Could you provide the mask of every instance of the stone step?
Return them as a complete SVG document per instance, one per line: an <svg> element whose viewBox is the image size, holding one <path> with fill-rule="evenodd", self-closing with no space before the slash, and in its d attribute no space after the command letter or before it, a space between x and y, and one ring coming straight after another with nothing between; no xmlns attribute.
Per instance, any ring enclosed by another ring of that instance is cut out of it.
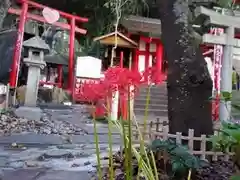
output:
<svg viewBox="0 0 240 180"><path fill-rule="evenodd" d="M161 87L157 88L151 88L150 91L152 93L166 92L167 92L167 88L165 87ZM148 88L140 88L139 91L139 93L147 93L148 92Z"/></svg>
<svg viewBox="0 0 240 180"><path fill-rule="evenodd" d="M148 109L159 110L167 110L168 107L167 104L149 104ZM134 104L134 108L137 109L145 109L146 108L146 104Z"/></svg>
<svg viewBox="0 0 240 180"><path fill-rule="evenodd" d="M167 116L168 115L168 111L167 110L155 109L148 109L148 114L150 114L158 116ZM145 114L145 108L134 108L134 110L135 114L142 115L140 114Z"/></svg>
<svg viewBox="0 0 240 180"><path fill-rule="evenodd" d="M167 94L161 94L157 93L159 94L151 94L149 95L150 99L157 99L155 98L160 99L167 99ZM145 99L149 96L146 94L140 94L138 95L137 95L135 99L143 99L141 98Z"/></svg>
<svg viewBox="0 0 240 180"><path fill-rule="evenodd" d="M151 98L150 100L150 104L168 104L168 99L166 98ZM146 98L138 98L137 99L136 98L134 102L135 106L137 104L146 104Z"/></svg>

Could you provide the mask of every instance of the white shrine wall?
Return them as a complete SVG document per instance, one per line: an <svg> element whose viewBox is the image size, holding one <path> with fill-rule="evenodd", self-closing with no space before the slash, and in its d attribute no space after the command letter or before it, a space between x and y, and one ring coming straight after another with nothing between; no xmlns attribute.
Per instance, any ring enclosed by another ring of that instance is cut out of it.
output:
<svg viewBox="0 0 240 180"><path fill-rule="evenodd" d="M148 47L147 42L140 40L139 43L139 49L140 53L138 59L138 68L139 72L141 72L145 71L146 67L146 60L148 55L149 57L148 67L152 67L153 63L153 58L154 58L152 54L150 53L155 53L156 51L156 47L157 47L156 43L150 43Z"/></svg>

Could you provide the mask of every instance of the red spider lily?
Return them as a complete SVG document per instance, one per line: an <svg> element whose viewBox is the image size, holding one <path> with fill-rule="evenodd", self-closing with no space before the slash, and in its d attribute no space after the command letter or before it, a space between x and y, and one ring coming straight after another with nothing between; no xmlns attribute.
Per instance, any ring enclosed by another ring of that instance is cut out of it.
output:
<svg viewBox="0 0 240 180"><path fill-rule="evenodd" d="M116 67L111 67L104 73L105 77L104 79L99 81L97 84L93 83L84 84L82 88L82 93L86 100L90 102L97 102L100 100L106 100L107 97L112 97L112 94L113 96L117 90L123 98L129 95L131 96L137 92L141 83L145 83L142 80L144 76L145 81L149 82L149 80L154 83L159 83L163 81L165 77L162 75L156 67L152 67L147 69L142 75L138 72L132 71L126 68ZM131 86L131 90L130 92L130 88Z"/></svg>
<svg viewBox="0 0 240 180"><path fill-rule="evenodd" d="M133 90L136 91L141 83L141 81L142 77L140 73L132 71L126 68L116 67L111 67L113 68L109 68L105 73L105 77L104 84L109 87L112 91L113 92L117 90L118 90L120 94L127 94L128 91L129 93L129 87L132 87Z"/></svg>
<svg viewBox="0 0 240 180"><path fill-rule="evenodd" d="M96 108L95 106L95 110L94 114L95 112L95 117L98 118L102 118L106 116L107 112L106 108L105 108L104 104L100 103L97 103Z"/></svg>
<svg viewBox="0 0 240 180"><path fill-rule="evenodd" d="M108 96L107 92L108 94L107 86L106 88L101 80L99 83L85 83L82 85L81 92L84 99L85 99L89 102L94 103L100 101L98 100L102 100L104 99Z"/></svg>

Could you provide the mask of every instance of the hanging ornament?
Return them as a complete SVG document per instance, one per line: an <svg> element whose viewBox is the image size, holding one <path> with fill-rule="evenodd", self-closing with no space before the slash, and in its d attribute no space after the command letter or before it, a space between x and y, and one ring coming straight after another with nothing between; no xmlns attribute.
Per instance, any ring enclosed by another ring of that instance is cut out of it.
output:
<svg viewBox="0 0 240 180"><path fill-rule="evenodd" d="M60 17L59 12L56 10L46 7L45 7L42 12L43 16L46 20L48 23L52 24L58 21Z"/></svg>

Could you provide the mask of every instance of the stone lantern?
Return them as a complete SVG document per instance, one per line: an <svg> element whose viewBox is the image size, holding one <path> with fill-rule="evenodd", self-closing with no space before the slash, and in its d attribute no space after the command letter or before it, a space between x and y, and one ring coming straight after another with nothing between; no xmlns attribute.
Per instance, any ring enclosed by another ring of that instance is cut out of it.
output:
<svg viewBox="0 0 240 180"><path fill-rule="evenodd" d="M16 112L17 115L26 118L33 120L40 120L41 116L41 112L40 108L36 107L38 92L39 83L40 77L40 70L44 68L46 66L46 62L44 60L44 55L50 51L49 46L38 36L36 36L24 42L23 43L24 48L28 51L28 57L23 59L24 63L28 66L28 74L26 92L25 97L24 106L19 108Z"/></svg>

